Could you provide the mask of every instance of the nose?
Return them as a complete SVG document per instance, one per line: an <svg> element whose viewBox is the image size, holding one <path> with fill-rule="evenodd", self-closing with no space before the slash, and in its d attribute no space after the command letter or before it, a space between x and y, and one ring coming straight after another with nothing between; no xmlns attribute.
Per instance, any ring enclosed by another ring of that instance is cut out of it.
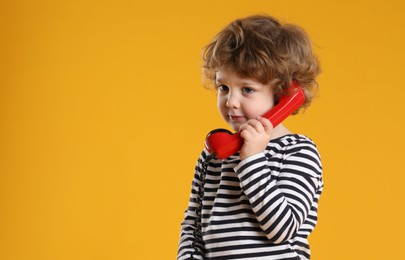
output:
<svg viewBox="0 0 405 260"><path fill-rule="evenodd" d="M239 100L237 96L238 95L232 94L231 91L228 95L227 99L226 106L230 108L239 108L240 104Z"/></svg>

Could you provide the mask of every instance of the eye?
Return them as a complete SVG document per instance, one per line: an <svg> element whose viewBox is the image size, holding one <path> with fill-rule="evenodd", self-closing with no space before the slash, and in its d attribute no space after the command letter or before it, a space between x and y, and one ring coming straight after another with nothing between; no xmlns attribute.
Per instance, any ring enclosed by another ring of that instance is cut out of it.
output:
<svg viewBox="0 0 405 260"><path fill-rule="evenodd" d="M242 90L242 93L245 94L250 94L254 93L255 90L252 88L248 87L244 87Z"/></svg>
<svg viewBox="0 0 405 260"><path fill-rule="evenodd" d="M217 86L217 89L222 92L225 92L229 90L229 88L225 85L221 85Z"/></svg>

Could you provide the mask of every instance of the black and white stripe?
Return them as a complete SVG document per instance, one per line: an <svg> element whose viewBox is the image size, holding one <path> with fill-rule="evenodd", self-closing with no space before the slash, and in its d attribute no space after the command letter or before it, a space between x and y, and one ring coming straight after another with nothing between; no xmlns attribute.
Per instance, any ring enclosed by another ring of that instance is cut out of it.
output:
<svg viewBox="0 0 405 260"><path fill-rule="evenodd" d="M198 244L206 252L199 259L309 259L310 253L307 238L316 225L318 202L323 188L322 173L322 168L319 155L315 145L311 140L302 135L288 135L278 139L272 140L267 147L266 151L248 158L241 162L237 153L225 160L214 160L210 161L206 178L202 212L202 239ZM189 259L192 250L191 243L193 239L194 223L197 216L195 212L200 173L202 164L207 155L205 150L201 155L196 165L189 205L183 221L177 260Z"/></svg>

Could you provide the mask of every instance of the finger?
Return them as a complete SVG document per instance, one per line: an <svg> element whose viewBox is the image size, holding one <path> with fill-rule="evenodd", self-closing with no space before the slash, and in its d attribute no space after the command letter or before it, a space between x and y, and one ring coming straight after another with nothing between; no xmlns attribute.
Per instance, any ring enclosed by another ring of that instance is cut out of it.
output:
<svg viewBox="0 0 405 260"><path fill-rule="evenodd" d="M242 139L247 140L251 138L252 138L253 135L252 134L249 130L245 129L241 131L240 132L239 134Z"/></svg>
<svg viewBox="0 0 405 260"><path fill-rule="evenodd" d="M258 119L262 124L264 128L264 130L268 133L272 131L273 129L273 125L269 119L263 117L259 117Z"/></svg>
<svg viewBox="0 0 405 260"><path fill-rule="evenodd" d="M262 117L258 117L258 121L260 121L262 125L266 128L267 127L273 127L273 126L270 120L266 118Z"/></svg>
<svg viewBox="0 0 405 260"><path fill-rule="evenodd" d="M243 124L239 127L239 131L237 132L241 132L245 130L248 125L249 124L245 123Z"/></svg>
<svg viewBox="0 0 405 260"><path fill-rule="evenodd" d="M245 130L250 131L256 131L254 125L254 123L250 120L240 126L239 131L240 132Z"/></svg>
<svg viewBox="0 0 405 260"><path fill-rule="evenodd" d="M245 141L249 139L258 134L257 130L252 126L246 123L241 126L239 132L240 135Z"/></svg>
<svg viewBox="0 0 405 260"><path fill-rule="evenodd" d="M253 128L258 132L264 132L264 127L261 121L260 121L256 119L252 119L248 121L248 125L249 125Z"/></svg>
<svg viewBox="0 0 405 260"><path fill-rule="evenodd" d="M244 127L244 131L247 131L252 134L252 135L257 133L258 132L256 128L252 125L250 124L246 124L245 129Z"/></svg>

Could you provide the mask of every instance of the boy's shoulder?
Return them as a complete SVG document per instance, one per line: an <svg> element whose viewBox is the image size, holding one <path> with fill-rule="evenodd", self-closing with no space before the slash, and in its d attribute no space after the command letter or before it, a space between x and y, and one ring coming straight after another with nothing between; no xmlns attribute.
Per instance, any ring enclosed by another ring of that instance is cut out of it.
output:
<svg viewBox="0 0 405 260"><path fill-rule="evenodd" d="M294 145L303 145L308 144L306 145L311 145L315 146L315 144L313 140L306 136L302 134L288 134L281 137L271 140L270 139L269 145L291 146Z"/></svg>
<svg viewBox="0 0 405 260"><path fill-rule="evenodd" d="M318 155L318 151L316 145L313 140L306 136L301 134L289 134L270 141L266 150L270 153L292 153L304 150L311 150Z"/></svg>

